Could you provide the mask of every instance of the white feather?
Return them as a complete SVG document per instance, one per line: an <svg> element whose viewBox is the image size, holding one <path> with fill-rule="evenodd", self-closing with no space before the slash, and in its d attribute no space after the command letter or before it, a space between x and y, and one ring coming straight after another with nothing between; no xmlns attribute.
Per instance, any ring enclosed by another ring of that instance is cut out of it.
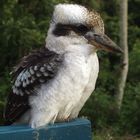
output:
<svg viewBox="0 0 140 140"><path fill-rule="evenodd" d="M85 7L78 5L74 4L68 5L70 4L60 4L56 6L53 14L53 21L56 23L63 23L67 24L78 23L82 23L86 21L88 13L88 11Z"/></svg>
<svg viewBox="0 0 140 140"><path fill-rule="evenodd" d="M54 122L54 118L56 118L55 122L56 121L61 121L65 120L69 118L74 118L76 117L86 101L94 89L96 80L97 78L99 68L98 65L98 61L96 53L90 54L88 49L89 47L88 45L86 46L74 46L71 48L75 48L75 47L79 48L79 52L74 50L65 54L65 58L63 66L60 70L58 74L49 84L45 84L41 86L41 88L37 91L38 95L39 96L36 96L30 97L30 105L32 106L31 115L31 119L30 123L32 127L38 127L44 124ZM91 84L92 81L92 86Z"/></svg>

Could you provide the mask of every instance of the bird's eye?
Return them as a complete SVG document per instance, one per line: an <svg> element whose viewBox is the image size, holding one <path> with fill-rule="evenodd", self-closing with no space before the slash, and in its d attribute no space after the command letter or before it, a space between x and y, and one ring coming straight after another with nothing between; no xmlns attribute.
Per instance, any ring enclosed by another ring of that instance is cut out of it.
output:
<svg viewBox="0 0 140 140"><path fill-rule="evenodd" d="M89 31L88 27L84 26L86 25L81 24L76 26L78 27L77 28L78 32L82 33L83 34L84 34Z"/></svg>

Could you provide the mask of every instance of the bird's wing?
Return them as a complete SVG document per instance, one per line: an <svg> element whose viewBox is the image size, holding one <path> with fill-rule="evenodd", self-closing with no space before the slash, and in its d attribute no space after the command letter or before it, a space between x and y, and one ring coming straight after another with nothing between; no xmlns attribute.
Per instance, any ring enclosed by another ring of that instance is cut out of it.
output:
<svg viewBox="0 0 140 140"><path fill-rule="evenodd" d="M42 83L43 84L49 82L56 74L59 68L62 63L63 57L64 56L48 50L49 49L44 48L40 49L40 50L33 52L27 56L23 58L21 62L17 66L12 73L13 79L13 83L12 90L9 95L8 98L4 114L5 120L6 118L6 123L4 124L11 124L21 117L26 111L30 108L28 100L29 96L37 94L36 91L36 89L40 87Z"/></svg>

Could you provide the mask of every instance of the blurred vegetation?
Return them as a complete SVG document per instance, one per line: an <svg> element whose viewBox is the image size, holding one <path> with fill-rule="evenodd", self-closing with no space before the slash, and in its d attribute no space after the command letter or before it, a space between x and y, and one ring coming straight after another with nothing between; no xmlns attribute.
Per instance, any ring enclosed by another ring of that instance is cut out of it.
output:
<svg viewBox="0 0 140 140"><path fill-rule="evenodd" d="M14 65L19 61L19 59L33 49L37 49L45 44L45 39L49 25L54 5L58 3L77 3L85 6L91 8L93 8L100 12L104 20L105 24L106 33L115 41L119 44L119 0L109 0L107 1L99 0L35 0L37 1L31 0L1 0L0 3L0 46L0 118L2 118L2 114L6 98L7 95L10 89L10 77L9 73ZM97 87L94 93L88 101L85 106L81 112L81 116L87 116L91 121L96 132L104 132L109 131L109 134L114 135L118 134L119 135L140 135L140 75L140 16L139 12L140 2L139 0L129 0L129 13L128 33L129 55L130 64L128 78L122 108L120 114L116 113L115 95L116 81L118 75L120 62L120 56L102 52L99 53L100 68L100 72L96 87ZM0 119L1 124L3 119Z"/></svg>

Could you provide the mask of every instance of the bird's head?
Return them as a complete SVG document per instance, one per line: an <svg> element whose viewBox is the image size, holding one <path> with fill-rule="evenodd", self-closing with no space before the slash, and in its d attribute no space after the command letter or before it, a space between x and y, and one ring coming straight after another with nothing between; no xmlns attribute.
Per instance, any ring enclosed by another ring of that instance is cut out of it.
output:
<svg viewBox="0 0 140 140"><path fill-rule="evenodd" d="M100 15L95 11L88 10L88 9L83 6L82 6L75 4L59 4L55 6L55 7L52 19L48 33L47 40L46 38L47 45L52 46L58 46L62 48L65 48L65 46L74 45L80 45L87 44L94 48L94 50L104 50L114 52L122 52L122 51L104 32L104 24L102 19Z"/></svg>

